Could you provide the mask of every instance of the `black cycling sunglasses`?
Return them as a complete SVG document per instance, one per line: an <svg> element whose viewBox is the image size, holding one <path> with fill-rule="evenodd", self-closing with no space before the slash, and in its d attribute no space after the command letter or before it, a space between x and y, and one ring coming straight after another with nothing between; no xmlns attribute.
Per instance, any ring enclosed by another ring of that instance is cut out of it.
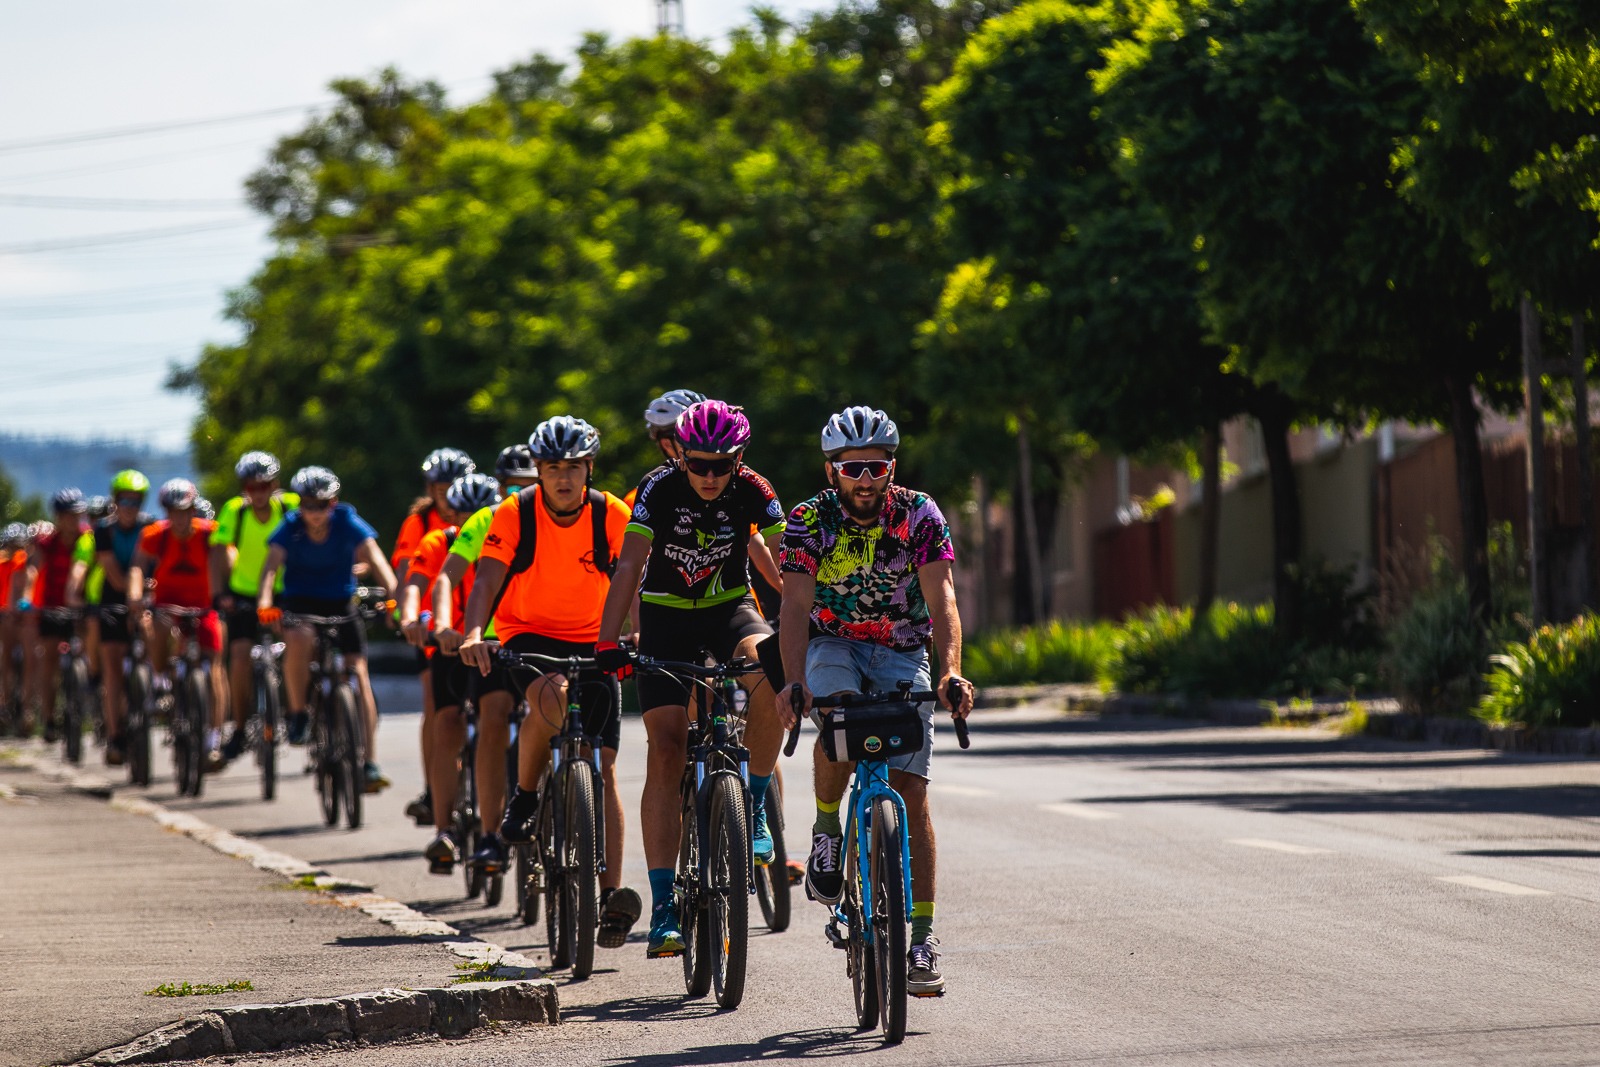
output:
<svg viewBox="0 0 1600 1067"><path fill-rule="evenodd" d="M683 462L688 471L696 475L704 477L722 477L731 474L740 461L735 457L716 459L708 459L696 457L684 457Z"/></svg>
<svg viewBox="0 0 1600 1067"><path fill-rule="evenodd" d="M319 512L327 510L333 506L332 500L302 499L300 506L301 510Z"/></svg>
<svg viewBox="0 0 1600 1067"><path fill-rule="evenodd" d="M140 495L119 495L114 499L117 505L123 507L139 507L143 502L143 497Z"/></svg>

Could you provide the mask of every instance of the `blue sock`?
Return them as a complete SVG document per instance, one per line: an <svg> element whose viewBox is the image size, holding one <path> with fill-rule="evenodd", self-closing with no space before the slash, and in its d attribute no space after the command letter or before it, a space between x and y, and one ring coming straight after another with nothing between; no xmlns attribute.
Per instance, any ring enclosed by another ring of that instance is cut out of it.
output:
<svg viewBox="0 0 1600 1067"><path fill-rule="evenodd" d="M666 904L670 905L673 900L673 892L674 872L673 868L652 868L647 872L652 895L652 908Z"/></svg>
<svg viewBox="0 0 1600 1067"><path fill-rule="evenodd" d="M752 811L760 810L772 778L772 775L762 776L751 774L749 778L752 807Z"/></svg>

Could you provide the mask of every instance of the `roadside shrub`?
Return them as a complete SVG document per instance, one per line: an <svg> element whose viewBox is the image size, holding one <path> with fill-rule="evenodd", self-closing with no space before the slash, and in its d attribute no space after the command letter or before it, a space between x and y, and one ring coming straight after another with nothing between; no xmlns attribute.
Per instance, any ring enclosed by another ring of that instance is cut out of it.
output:
<svg viewBox="0 0 1600 1067"><path fill-rule="evenodd" d="M1386 673L1397 696L1407 710L1422 714L1466 715L1477 697L1485 647L1482 630L1472 612L1465 583L1457 577L1437 584L1415 597L1410 606L1391 624L1387 637Z"/></svg>
<svg viewBox="0 0 1600 1067"><path fill-rule="evenodd" d="M1494 666L1486 678L1487 690L1473 713L1491 723L1522 723L1532 727L1557 726L1591 726L1600 714L1600 617L1588 614L1568 624L1542 626L1524 641L1508 645L1489 659Z"/></svg>
<svg viewBox="0 0 1600 1067"><path fill-rule="evenodd" d="M1356 585L1356 566L1335 566L1324 560L1314 559L1306 563L1290 567L1290 576L1299 593L1303 646L1313 652L1338 649L1353 652L1371 652L1381 647L1382 637L1377 620L1377 592L1374 584Z"/></svg>
<svg viewBox="0 0 1600 1067"><path fill-rule="evenodd" d="M1257 696L1274 694L1284 689L1288 650L1274 628L1271 605L1248 606L1231 603L1217 604L1197 624L1189 608L1155 607L1125 621L1117 645L1118 654L1107 675L1119 691L1152 693L1175 692L1191 696Z"/></svg>
<svg viewBox="0 0 1600 1067"><path fill-rule="evenodd" d="M1013 629L980 635L963 648L963 668L972 681L980 685L998 685L1094 681L1103 675L1114 652L1115 627L1109 623L1068 623L1057 620L1042 626Z"/></svg>
<svg viewBox="0 0 1600 1067"><path fill-rule="evenodd" d="M1116 635L1114 657L1107 671L1107 677L1118 691L1130 693L1155 693L1172 691L1170 683L1175 657L1189 637L1192 609L1159 605L1126 619Z"/></svg>

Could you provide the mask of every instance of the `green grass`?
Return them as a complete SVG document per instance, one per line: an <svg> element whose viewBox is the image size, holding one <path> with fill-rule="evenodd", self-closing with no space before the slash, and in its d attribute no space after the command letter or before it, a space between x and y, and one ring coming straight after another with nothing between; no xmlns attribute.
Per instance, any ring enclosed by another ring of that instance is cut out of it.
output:
<svg viewBox="0 0 1600 1067"><path fill-rule="evenodd" d="M483 959L458 963L454 967L458 973L451 984L461 984L475 982L493 982L502 980L499 970L500 963L499 959Z"/></svg>
<svg viewBox="0 0 1600 1067"><path fill-rule="evenodd" d="M248 980L237 980L225 983L205 983L193 984L187 981L176 983L167 982L145 992L145 996L167 997L207 996L242 991L255 991L252 982Z"/></svg>

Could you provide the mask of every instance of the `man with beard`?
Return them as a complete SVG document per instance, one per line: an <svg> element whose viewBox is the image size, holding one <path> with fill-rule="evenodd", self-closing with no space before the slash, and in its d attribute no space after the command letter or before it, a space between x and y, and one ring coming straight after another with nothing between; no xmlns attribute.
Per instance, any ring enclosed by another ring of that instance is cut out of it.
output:
<svg viewBox="0 0 1600 1067"><path fill-rule="evenodd" d="M972 709L971 687L960 677L961 633L952 574L953 548L946 519L931 497L893 483L894 453L900 443L897 426L883 411L857 405L832 416L820 437L829 488L789 513L782 543L783 598L780 631L785 676L796 680L778 704L787 729L796 721L791 691L798 688L802 715L815 693L834 696L867 691L889 691L906 680L917 690L931 689L927 643L938 651L940 702L962 718ZM907 991L913 995L936 995L944 991L937 940L932 934L935 888L935 839L927 793L933 739L932 708L924 706L922 748L889 760L891 784L905 801L911 848L913 900ZM806 877L807 894L832 906L842 892L840 807L854 764L829 761L818 743L813 754L817 813ZM947 703L953 682L957 702Z"/></svg>

